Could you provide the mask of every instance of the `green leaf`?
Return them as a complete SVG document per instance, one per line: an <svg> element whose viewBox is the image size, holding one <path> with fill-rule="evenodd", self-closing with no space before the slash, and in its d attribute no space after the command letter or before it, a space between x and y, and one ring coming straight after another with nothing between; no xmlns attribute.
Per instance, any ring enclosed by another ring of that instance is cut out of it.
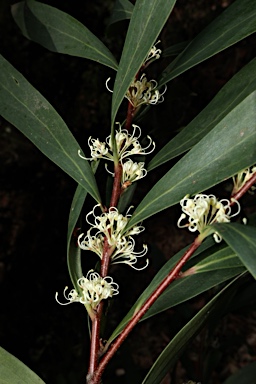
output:
<svg viewBox="0 0 256 384"><path fill-rule="evenodd" d="M75 192L71 205L68 222L67 243L67 261L69 273L72 282L74 287L78 292L81 290L77 283L78 279L82 277L83 275L81 264L81 250L77 243L76 233L73 240L72 236L78 221L87 195L87 191L82 187L78 185ZM96 171L99 163L99 162L92 162L92 168L94 175Z"/></svg>
<svg viewBox="0 0 256 384"><path fill-rule="evenodd" d="M256 373L256 362L254 362L244 367L243 368L236 372L226 380L225 381L223 384L253 384L255 383Z"/></svg>
<svg viewBox="0 0 256 384"><path fill-rule="evenodd" d="M185 348L189 343L208 321L215 317L217 312L221 312L227 303L231 299L235 292L235 285L237 277L216 295L182 328L168 344L157 359L141 384L159 384L166 374L173 366Z"/></svg>
<svg viewBox="0 0 256 384"><path fill-rule="evenodd" d="M242 169L250 166L255 163L256 155L256 113L255 102L256 92L253 92L238 105L227 115L200 141L169 171L159 180L144 198L135 211L127 225L127 229L142 221L158 212L171 206L179 202L185 195L198 193L207 189L232 176Z"/></svg>
<svg viewBox="0 0 256 384"><path fill-rule="evenodd" d="M190 41L185 41L173 45L167 48L165 48L162 54L163 58L164 57L176 56L188 46L189 42Z"/></svg>
<svg viewBox="0 0 256 384"><path fill-rule="evenodd" d="M3 384L45 384L43 380L40 379L37 375L18 359L2 348L0 346L0 362L1 360L0 369L0 383Z"/></svg>
<svg viewBox="0 0 256 384"><path fill-rule="evenodd" d="M69 273L72 282L75 289L79 291L79 287L77 284L78 279L83 276L81 264L81 252L80 247L76 244L77 238L72 239L72 235L74 231L78 221L81 211L82 210L87 193L87 191L79 185L78 185L73 198L70 211L68 223L67 248L67 261Z"/></svg>
<svg viewBox="0 0 256 384"><path fill-rule="evenodd" d="M227 223L225 224L214 224L213 226L225 241L236 253L242 262L256 280L256 228L251 226L234 223Z"/></svg>
<svg viewBox="0 0 256 384"><path fill-rule="evenodd" d="M256 4L255 0L236 0L233 4L203 30L188 46L164 71L160 80L159 85L163 85L180 74L203 61L243 39L256 31L256 25L255 21L256 17Z"/></svg>
<svg viewBox="0 0 256 384"><path fill-rule="evenodd" d="M130 85L143 63L148 53L153 45L156 41L162 29L172 10L176 0L137 0L133 11L126 38L116 78L114 86L112 104L112 127L114 124L116 115L119 107Z"/></svg>
<svg viewBox="0 0 256 384"><path fill-rule="evenodd" d="M126 0L116 0L115 4L112 11L108 24L109 25L116 23L116 22L128 19L130 19L133 11L134 6L133 5L130 1Z"/></svg>
<svg viewBox="0 0 256 384"><path fill-rule="evenodd" d="M177 305L189 299L194 297L207 290L231 278L244 271L242 264L237 257L233 250L226 246L216 250L209 256L209 247L213 245L213 240L209 238L200 247L195 253L194 257L200 255L200 259L203 259L193 266L193 274L175 281L168 287L144 316L143 320ZM187 248L180 251L165 264L156 275L148 286L144 291L130 310L114 331L108 341L109 344L115 339L137 311L165 278L185 252ZM197 258L193 258L195 264Z"/></svg>
<svg viewBox="0 0 256 384"><path fill-rule="evenodd" d="M256 79L254 75L256 72L256 59L254 59L248 64L229 81L219 92L203 111L192 120L186 127L161 149L151 161L148 166L148 170L151 170L188 150L206 135L217 124L242 101L251 93L256 90Z"/></svg>
<svg viewBox="0 0 256 384"><path fill-rule="evenodd" d="M13 17L25 37L36 42L51 51L89 59L100 63L116 70L118 66L116 61L113 55L103 43L81 23L77 20L69 15L55 8L33 0L29 0L14 4L11 9Z"/></svg>
<svg viewBox="0 0 256 384"><path fill-rule="evenodd" d="M36 145L42 152L90 193L95 200L99 202L100 198L96 182L90 166L87 161L78 156L79 145L64 122L54 109L44 97L14 68L0 55L0 115L16 127Z"/></svg>

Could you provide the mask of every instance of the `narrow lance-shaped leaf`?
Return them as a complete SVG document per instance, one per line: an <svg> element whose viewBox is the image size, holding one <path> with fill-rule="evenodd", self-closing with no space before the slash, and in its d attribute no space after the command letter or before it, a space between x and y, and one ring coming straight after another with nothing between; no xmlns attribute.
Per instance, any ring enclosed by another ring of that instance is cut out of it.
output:
<svg viewBox="0 0 256 384"><path fill-rule="evenodd" d="M221 313L231 299L235 295L237 277L216 295L182 328L168 344L157 359L141 384L160 384L167 373L173 366L185 348L206 323L216 316L218 312Z"/></svg>
<svg viewBox="0 0 256 384"><path fill-rule="evenodd" d="M114 86L112 104L112 126L114 125L116 114L128 88L136 75L161 31L172 10L176 0L137 0L135 4L128 30L118 70Z"/></svg>
<svg viewBox="0 0 256 384"><path fill-rule="evenodd" d="M242 169L250 166L255 163L256 155L256 113L255 102L256 92L253 92L238 105L222 120L198 143L169 171L159 180L144 198L135 211L128 224L129 228L158 212L179 202L185 195L198 193L207 189L232 176Z"/></svg>
<svg viewBox="0 0 256 384"><path fill-rule="evenodd" d="M195 253L196 258L190 261L193 267L192 275L176 280L168 287L144 316L143 319L144 320L181 303L231 278L244 271L244 267L232 249L226 246L223 248L212 249L212 253L209 257L210 248L213 243L212 239L207 239ZM111 343L123 329L133 316L158 286L166 277L171 270L184 253L186 249L180 251L165 264L156 275L152 281L144 291L130 310L111 335L107 343Z"/></svg>
<svg viewBox="0 0 256 384"><path fill-rule="evenodd" d="M47 100L7 61L0 55L0 115L16 127L36 145L45 155L62 169L90 193L95 200L100 202L100 197L94 175L87 161L78 156L79 145L64 122Z"/></svg>
<svg viewBox="0 0 256 384"><path fill-rule="evenodd" d="M126 0L116 0L115 4L111 13L111 15L109 20L108 25L110 25L122 20L130 19L134 8L133 4L130 1Z"/></svg>
<svg viewBox="0 0 256 384"><path fill-rule="evenodd" d="M236 223L229 223L227 224L216 224L213 226L230 247L234 250L242 262L256 280L256 228L248 225L244 225Z"/></svg>
<svg viewBox="0 0 256 384"><path fill-rule="evenodd" d="M69 15L55 8L33 0L28 0L17 3L12 6L12 14L15 21L21 30L24 36L40 44L44 47L51 51L89 59L100 63L116 70L118 66L116 61L113 55L103 43L81 23L77 20Z"/></svg>
<svg viewBox="0 0 256 384"><path fill-rule="evenodd" d="M256 72L256 59L254 59L240 71L223 87L215 97L200 114L195 117L186 127L161 149L151 161L148 166L148 170L151 170L188 150L200 140L217 124L243 100L251 93L256 90L256 78L254 75Z"/></svg>
<svg viewBox="0 0 256 384"><path fill-rule="evenodd" d="M67 261L69 273L72 282L77 291L79 291L79 287L77 284L78 279L83 276L81 264L81 251L77 244L77 235L74 231L78 221L81 211L82 210L87 193L87 191L79 185L78 185L73 198L70 211L68 224L67 247ZM73 235L74 233L74 239L72 235Z"/></svg>
<svg viewBox="0 0 256 384"><path fill-rule="evenodd" d="M75 228L77 224L87 195L87 191L82 187L78 185L75 192L71 205L68 222L67 241L67 260L68 268L71 280L75 288L79 293L80 288L77 283L78 279L83 276L81 264L81 251L77 243L77 234ZM99 163L99 161L92 163L92 168L94 175L96 171Z"/></svg>
<svg viewBox="0 0 256 384"><path fill-rule="evenodd" d="M1 360L0 369L0 380L1 384L12 384L16 383L23 384L45 384L43 380L40 379L37 375L18 359L2 348L0 346L0 362Z"/></svg>
<svg viewBox="0 0 256 384"><path fill-rule="evenodd" d="M194 66L243 39L256 31L256 4L255 0L236 0L233 4L203 30L188 46L164 71L160 80L160 85L162 85Z"/></svg>

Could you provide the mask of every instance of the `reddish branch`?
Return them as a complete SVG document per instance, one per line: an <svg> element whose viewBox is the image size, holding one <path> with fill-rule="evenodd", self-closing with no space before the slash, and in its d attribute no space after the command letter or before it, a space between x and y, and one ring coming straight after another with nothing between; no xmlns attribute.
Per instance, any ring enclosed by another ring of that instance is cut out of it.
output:
<svg viewBox="0 0 256 384"><path fill-rule="evenodd" d="M113 184L112 193L110 204L110 210L111 208L111 207L115 207L117 206L120 195L121 189L122 168L122 166L119 162L116 166L115 164L114 176L114 180Z"/></svg>
<svg viewBox="0 0 256 384"><path fill-rule="evenodd" d="M170 283L174 281L179 275L183 266L193 254L198 247L200 246L201 242L196 238L194 242L178 262L174 268L170 271L168 275L159 285L150 297L146 301L130 321L110 347L100 362L97 369L92 377L89 377L88 384L99 384L101 379L102 374L110 360L124 341L135 326L141 319L152 305L154 304L157 299L164 291L168 287Z"/></svg>
<svg viewBox="0 0 256 384"><path fill-rule="evenodd" d="M128 104L127 119L126 117L125 129L129 132L131 128L132 123L136 110L136 109L129 100Z"/></svg>
<svg viewBox="0 0 256 384"><path fill-rule="evenodd" d="M94 320L92 321L91 340L90 359L88 373L88 377L92 377L94 373L98 366L99 355L100 349L100 325L103 307L103 302L102 302L98 305Z"/></svg>
<svg viewBox="0 0 256 384"><path fill-rule="evenodd" d="M256 173L255 173L238 192L233 195L232 196L231 201L231 206L235 204L235 202L233 201L232 200L239 200L256 182Z"/></svg>

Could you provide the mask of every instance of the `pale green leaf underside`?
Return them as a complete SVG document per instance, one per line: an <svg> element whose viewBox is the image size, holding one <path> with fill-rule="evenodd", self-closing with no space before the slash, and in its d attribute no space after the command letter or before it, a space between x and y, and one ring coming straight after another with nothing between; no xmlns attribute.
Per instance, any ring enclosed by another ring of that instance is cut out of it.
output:
<svg viewBox="0 0 256 384"><path fill-rule="evenodd" d="M216 295L180 330L164 349L153 365L143 381L142 384L160 384L167 373L173 366L185 348L194 337L211 318L215 317L218 312L223 310L227 303L234 294L234 282L238 281L236 278Z"/></svg>
<svg viewBox="0 0 256 384"><path fill-rule="evenodd" d="M200 257L201 261L197 262L197 258L193 259L196 263L196 270L194 274L187 277L176 280L167 288L145 315L142 320L144 320L167 309L175 306L229 279L244 271L244 267L232 249L226 246L216 251L216 250L209 256L209 248L213 243L212 239L207 239L196 252L194 256ZM141 295L128 313L117 327L111 336L108 342L112 342L122 330L136 312L164 279L176 264L178 260L182 257L186 249L183 249L168 261L160 270L149 285Z"/></svg>
<svg viewBox="0 0 256 384"><path fill-rule="evenodd" d="M256 59L254 59L248 64L229 81L219 92L215 97L200 114L193 119L184 129L162 148L150 162L148 166L148 170L151 170L188 150L200 140L231 111L252 92L256 89L256 78L254 74L256 73Z"/></svg>
<svg viewBox="0 0 256 384"><path fill-rule="evenodd" d="M119 107L124 97L126 92L146 57L153 44L155 43L163 27L171 12L176 0L137 0L133 11L126 37L120 62L114 86L112 104L112 127L114 124L116 115Z"/></svg>
<svg viewBox="0 0 256 384"><path fill-rule="evenodd" d="M256 91L248 96L228 114L171 169L160 179L148 193L136 209L128 224L129 228L160 211L169 207L179 202L185 195L199 193L219 183L225 179L230 177L239 171L255 163L256 159Z"/></svg>
<svg viewBox="0 0 256 384"><path fill-rule="evenodd" d="M159 85L162 85L166 83L192 67L225 49L246 37L256 31L256 4L255 0L236 0L233 4L203 30L187 47L164 71L160 80Z"/></svg>
<svg viewBox="0 0 256 384"><path fill-rule="evenodd" d="M99 202L100 198L96 182L90 166L87 161L78 156L79 145L64 122L47 100L6 60L0 55L0 115L16 127L30 140L51 160L56 164L76 181L93 196L95 200Z"/></svg>
<svg viewBox="0 0 256 384"><path fill-rule="evenodd" d="M55 8L36 1L30 0L31 1L15 3L12 7L12 14L15 21L21 30L24 36L40 44L44 47L51 51L89 59L100 63L116 70L118 66L116 61L113 55L103 43L80 22L66 13Z"/></svg>
<svg viewBox="0 0 256 384"><path fill-rule="evenodd" d="M42 380L32 371L24 364L19 360L4 349L0 347L0 383L3 384L45 384L43 380Z"/></svg>
<svg viewBox="0 0 256 384"><path fill-rule="evenodd" d="M226 242L236 253L242 262L256 280L256 228L248 225L244 225L236 223L229 223L227 224L218 224L214 225L218 232L223 238Z"/></svg>
<svg viewBox="0 0 256 384"><path fill-rule="evenodd" d="M109 25L113 24L119 21L124 20L130 19L133 11L134 6L133 5L130 1L126 0L116 0L115 4L111 13L111 15L108 24Z"/></svg>

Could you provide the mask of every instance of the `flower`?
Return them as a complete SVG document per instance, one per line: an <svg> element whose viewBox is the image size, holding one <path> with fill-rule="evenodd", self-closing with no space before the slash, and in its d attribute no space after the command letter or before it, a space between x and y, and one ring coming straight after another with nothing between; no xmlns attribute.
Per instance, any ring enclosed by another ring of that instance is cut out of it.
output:
<svg viewBox="0 0 256 384"><path fill-rule="evenodd" d="M149 142L148 146L143 148L139 142L138 138L139 139L141 135L141 130L139 126L133 124L133 133L131 134L126 130L121 127L120 123L116 123L119 124L119 128L116 132L115 137L118 156L120 161L129 156L134 155L145 155L151 153L155 148L155 144L152 139L148 135ZM88 160L95 160L99 158L113 161L113 148L111 140L111 136L106 137L106 142L102 143L97 139L92 139L92 136L88 140L88 144L90 148L91 152L91 157L87 158L81 155L81 151L79 149L78 153L81 158ZM135 136L138 129L139 133Z"/></svg>
<svg viewBox="0 0 256 384"><path fill-rule="evenodd" d="M133 266L137 263L137 258L145 256L148 250L148 249L147 245L143 244L143 250L139 252L134 252L135 243L134 239L130 236L122 243L119 243L116 248L115 252L113 253L112 258L113 264L117 264L122 263L127 264L133 268L137 270L141 270L145 269L148 265L150 260L146 259L146 263L143 267L139 268Z"/></svg>
<svg viewBox="0 0 256 384"><path fill-rule="evenodd" d="M235 214L231 215L231 208L229 200L225 199L218 201L214 195L198 194L192 199L188 197L190 195L185 196L180 202L181 207L183 212L180 217L177 224L179 228L187 227L192 232L199 231L199 233L203 233L206 227L214 223L225 223L230 222L231 217L237 215L240 211L240 206L239 202L235 200L238 206L238 210ZM220 235L215 232L213 236L216 242L220 242L222 239ZM181 225L181 221L183 221L186 217L188 215L188 223Z"/></svg>
<svg viewBox="0 0 256 384"><path fill-rule="evenodd" d="M132 182L131 183L140 179L146 176L147 172L145 168L144 167L145 163L143 162L138 162L140 163L134 162L130 159L128 159L124 162L122 172L122 184L123 184L128 181Z"/></svg>
<svg viewBox="0 0 256 384"><path fill-rule="evenodd" d="M125 232L125 228L131 215L128 210L125 216L120 213L117 208L111 207L109 211L101 213L99 216L94 213L99 206L98 204L87 214L86 219L87 223L91 225L91 227L87 232L86 237L82 233L78 238L78 244L81 249L85 250L89 250L97 254L101 259L102 257L104 240L106 238L110 247L112 248L111 259L112 263L114 264L123 262L136 269L133 265L137 262L137 258L144 256L147 252L147 246L143 244L143 250L139 252L134 252L135 242L132 236L141 233L145 228L140 225L136 225ZM91 223L90 215L94 218ZM92 235L93 231L96 234Z"/></svg>
<svg viewBox="0 0 256 384"><path fill-rule="evenodd" d="M251 178L256 172L256 165L244 169L236 174L233 178L234 187L233 188L232 195L236 194L246 183L247 181L251 179ZM252 190L256 188L254 187L250 188L252 189Z"/></svg>
<svg viewBox="0 0 256 384"><path fill-rule="evenodd" d="M99 139L94 139L90 136L88 140L88 145L90 149L91 153L91 157L89 158L85 157L82 155L80 150L78 150L78 155L82 158L86 160L96 160L99 158L110 160L113 158L113 155L109 154L109 148L106 147L106 143L104 142L100 142Z"/></svg>
<svg viewBox="0 0 256 384"><path fill-rule="evenodd" d="M118 291L119 287L118 284L114 283L112 278L109 276L103 278L96 272L91 270L87 273L86 277L82 277L78 279L77 283L81 290L80 294L73 288L67 296L65 291L69 288L67 286L64 290L64 296L68 302L64 303L59 302L58 298L58 292L55 296L57 302L62 305L66 305L70 304L74 302L79 302L85 305L90 305L91 309L95 309L102 300L110 298L114 295L116 295L120 292Z"/></svg>
<svg viewBox="0 0 256 384"><path fill-rule="evenodd" d="M167 88L166 85L163 92L161 94L157 89L158 83L154 80L148 81L146 75L143 73L139 80L135 79L131 84L125 96L133 106L134 108L138 108L140 105L144 104L148 105L149 104L154 105L163 102L164 100L163 94L165 93Z"/></svg>
<svg viewBox="0 0 256 384"><path fill-rule="evenodd" d="M145 63L149 61L150 61L150 63L155 60L159 59L162 52L161 49L157 49L156 46L160 41L160 40L154 45L153 45L148 54L145 60ZM148 62L147 65L149 64Z"/></svg>

